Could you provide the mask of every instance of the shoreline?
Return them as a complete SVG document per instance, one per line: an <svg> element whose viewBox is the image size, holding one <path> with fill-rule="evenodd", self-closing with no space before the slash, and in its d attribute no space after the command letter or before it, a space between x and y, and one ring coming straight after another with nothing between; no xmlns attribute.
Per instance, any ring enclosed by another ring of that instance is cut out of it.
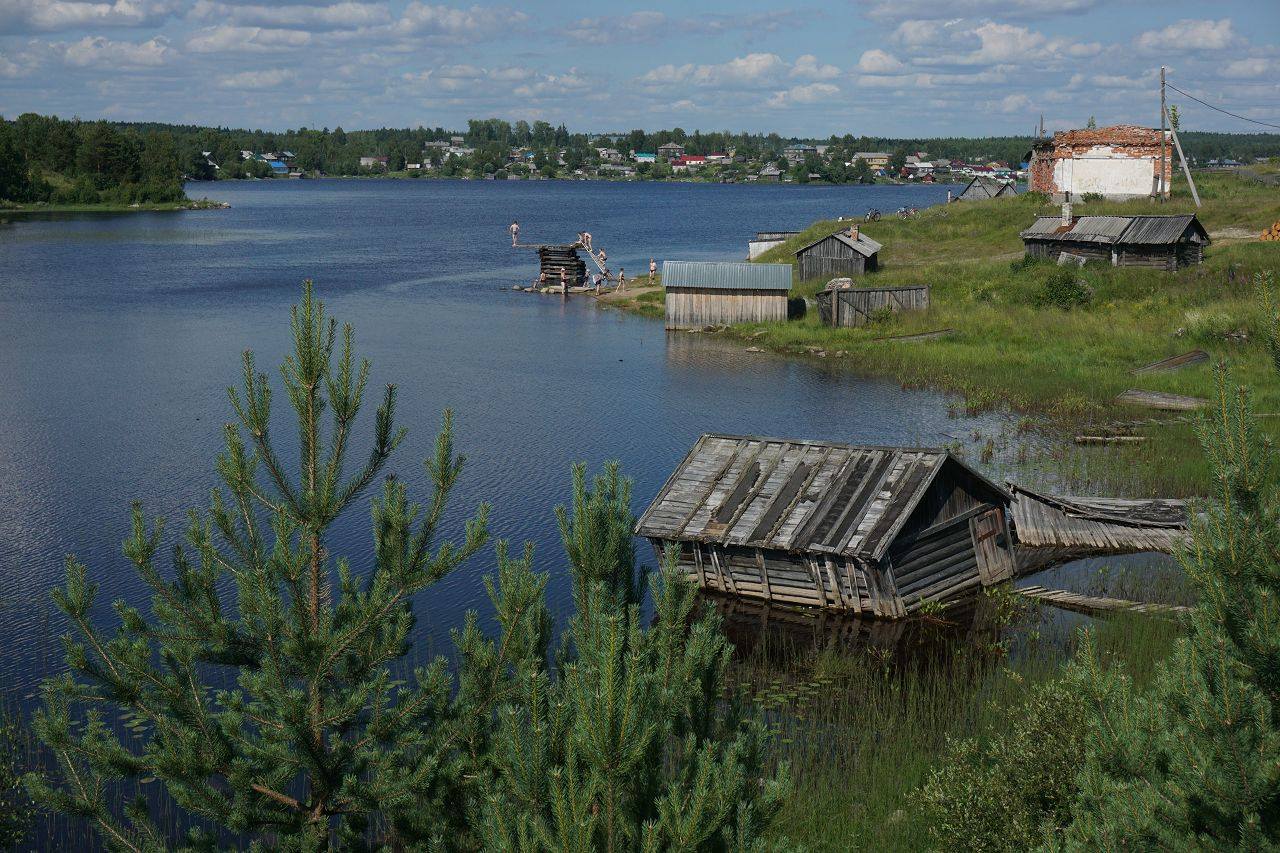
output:
<svg viewBox="0 0 1280 853"><path fill-rule="evenodd" d="M1231 176L1203 176L1207 204L1197 212L1184 190L1156 211L1148 200L1078 203L1078 213L1135 214L1198 212L1214 240L1202 264L1171 273L1091 264L1076 275L1086 282L1087 302L1072 309L1041 303L1043 289L1058 266L1026 263L1018 232L1036 217L1057 211L1026 194L1013 201L967 202L922 209L917 221L884 220L863 227L886 246L885 261L865 287L929 283L934 295L929 310L913 314L896 314L853 329L822 326L811 303L824 282L797 281L791 293L810 302L806 317L786 322L703 329L750 351L832 364L831 370L892 379L906 388L925 388L957 396L965 414L1000 410L1020 419L1019 432L1040 432L1060 446L1048 466L1071 478L1082 478L1115 495L1180 497L1205 493L1207 475L1194 430L1195 413L1143 408L1126 398L1130 390L1211 400L1214 395L1214 361L1229 362L1233 383L1252 386L1260 411L1280 411L1280 398L1265 348L1254 275L1280 271L1280 260L1258 236L1264 226L1280 219L1280 201ZM661 288L642 288L598 299L605 305L655 319L664 316ZM790 263L792 250L849 224L829 221L813 223L805 232L757 260ZM1138 375L1137 368L1195 349L1208 351L1211 357L1196 368ZM1265 431L1280 439L1279 419L1265 421ZM948 335L928 337L941 328Z"/></svg>
<svg viewBox="0 0 1280 853"><path fill-rule="evenodd" d="M231 203L204 199L158 204L134 204L130 205L112 204L77 205L25 204L13 206L0 206L0 218L10 215L64 214L79 213L113 213L174 212L187 211L229 209Z"/></svg>

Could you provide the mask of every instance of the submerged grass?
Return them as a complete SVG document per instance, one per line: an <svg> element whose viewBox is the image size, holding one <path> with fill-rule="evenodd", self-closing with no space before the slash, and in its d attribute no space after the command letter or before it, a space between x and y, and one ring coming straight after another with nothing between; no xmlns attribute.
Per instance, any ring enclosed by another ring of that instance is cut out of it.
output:
<svg viewBox="0 0 1280 853"><path fill-rule="evenodd" d="M755 654L740 665L739 676L774 721L778 757L789 762L797 787L772 828L778 835L811 850L922 850L930 847L929 820L920 789L943 756L949 739L991 736L1027 697L1030 686L1059 677L1077 642L1073 622L1059 623L1053 615L1034 609L1020 617L1019 640L1011 643L1008 630L997 636L968 635L954 638L945 654L901 661L892 649L793 648L789 654ZM1123 616L1096 624L1095 635L1107 659L1122 664L1138 683L1144 683L1181 629L1176 623L1137 616Z"/></svg>

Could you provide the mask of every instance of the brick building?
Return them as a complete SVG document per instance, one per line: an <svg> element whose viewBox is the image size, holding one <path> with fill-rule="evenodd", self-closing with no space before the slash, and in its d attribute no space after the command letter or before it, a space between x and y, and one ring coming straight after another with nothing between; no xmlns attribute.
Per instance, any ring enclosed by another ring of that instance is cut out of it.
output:
<svg viewBox="0 0 1280 853"><path fill-rule="evenodd" d="M1109 127L1064 131L1036 143L1029 154L1029 191L1049 193L1056 201L1078 199L1085 194L1098 194L1111 199L1142 197L1167 191L1173 167L1173 152L1170 136L1166 133L1163 140L1164 170L1160 177L1161 131L1127 124Z"/></svg>

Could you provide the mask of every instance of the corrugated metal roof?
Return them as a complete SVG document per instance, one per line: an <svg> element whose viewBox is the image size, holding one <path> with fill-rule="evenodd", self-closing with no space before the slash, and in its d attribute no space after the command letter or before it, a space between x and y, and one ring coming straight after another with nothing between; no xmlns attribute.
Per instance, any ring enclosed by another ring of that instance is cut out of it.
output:
<svg viewBox="0 0 1280 853"><path fill-rule="evenodd" d="M1194 214L1163 216L1145 215L1132 217L1130 225L1118 242L1126 244L1162 245L1177 243L1188 227L1194 223L1196 232L1207 240L1207 235Z"/></svg>
<svg viewBox="0 0 1280 853"><path fill-rule="evenodd" d="M946 450L856 446L823 442L708 434L701 437L637 523L637 535L671 541L699 541L797 552L807 551L880 560L940 470L949 461L962 466ZM1003 490L971 471L1000 494Z"/></svg>
<svg viewBox="0 0 1280 853"><path fill-rule="evenodd" d="M1076 242L1088 242L1104 244L1161 245L1176 243L1189 226L1194 225L1195 232L1207 243L1208 235L1193 214L1161 216L1151 215L1129 216L1078 216L1069 228L1062 227L1060 216L1039 217L1032 226L1019 233L1024 238L1057 239Z"/></svg>
<svg viewBox="0 0 1280 853"><path fill-rule="evenodd" d="M792 282L792 264L766 264L731 262L663 261L662 281L664 288L709 288L735 290L790 290Z"/></svg>
<svg viewBox="0 0 1280 853"><path fill-rule="evenodd" d="M847 232L841 231L820 238L797 250L794 254L799 255L830 238L834 238L858 252L865 257L869 257L881 250L883 245L860 232L858 240L854 240L848 236Z"/></svg>

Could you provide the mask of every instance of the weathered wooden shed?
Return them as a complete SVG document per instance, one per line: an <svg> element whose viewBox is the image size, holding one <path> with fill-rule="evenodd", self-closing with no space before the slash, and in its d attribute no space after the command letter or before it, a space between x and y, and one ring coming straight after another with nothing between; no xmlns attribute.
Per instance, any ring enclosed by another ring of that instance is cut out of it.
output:
<svg viewBox="0 0 1280 853"><path fill-rule="evenodd" d="M779 604L806 605L891 618L906 616L928 601L947 602L1013 576L1014 562L1006 515L1010 494L942 449L856 446L826 442L708 434L701 437L639 520L636 531L661 551L671 544L679 548L681 568L705 588Z"/></svg>
<svg viewBox="0 0 1280 853"><path fill-rule="evenodd" d="M792 266L788 264L766 264L734 262L663 261L662 282L665 291L666 329L700 329L704 327L752 322L781 322L787 320L788 296L792 282Z"/></svg>
<svg viewBox="0 0 1280 853"><path fill-rule="evenodd" d="M802 281L823 277L827 278L863 275L878 268L878 253L882 247L878 242L861 233L857 225L848 229L822 238L796 251L799 269L799 276Z"/></svg>
<svg viewBox="0 0 1280 853"><path fill-rule="evenodd" d="M896 312L928 310L930 302L930 288L926 285L916 285L876 288L855 288L835 285L835 280L815 296L821 321L827 325L849 327L862 326L874 320L879 312L886 311Z"/></svg>
<svg viewBox="0 0 1280 853"><path fill-rule="evenodd" d="M981 175L972 178L961 193L957 196L956 200L986 200L996 198L1009 198L1017 196L1013 181L1004 181Z"/></svg>
<svg viewBox="0 0 1280 853"><path fill-rule="evenodd" d="M1041 217L1030 227L1021 233L1027 255L1056 259L1064 252L1091 260L1108 262L1114 266L1142 266L1172 271L1182 267L1202 263L1204 247L1211 243L1208 234L1194 213L1164 216L1147 215L1133 216L1083 216L1067 219L1056 216Z"/></svg>

